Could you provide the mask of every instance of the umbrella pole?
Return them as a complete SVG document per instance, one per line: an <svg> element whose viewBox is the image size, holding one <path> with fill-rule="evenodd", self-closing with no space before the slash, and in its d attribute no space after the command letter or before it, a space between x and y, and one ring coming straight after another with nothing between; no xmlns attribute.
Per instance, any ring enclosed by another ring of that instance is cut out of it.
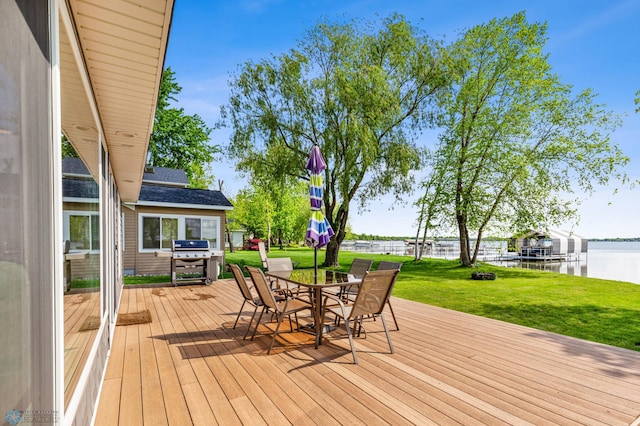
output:
<svg viewBox="0 0 640 426"><path fill-rule="evenodd" d="M314 284L317 284L318 269L317 260L317 247L314 247Z"/></svg>

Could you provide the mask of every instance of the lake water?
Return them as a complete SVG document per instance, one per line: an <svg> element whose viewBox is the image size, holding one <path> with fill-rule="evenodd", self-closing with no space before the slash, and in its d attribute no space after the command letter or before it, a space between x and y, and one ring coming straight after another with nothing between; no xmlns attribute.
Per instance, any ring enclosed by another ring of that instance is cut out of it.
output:
<svg viewBox="0 0 640 426"><path fill-rule="evenodd" d="M487 261L506 267L523 267L531 269L544 270L581 276L630 282L640 284L640 242L625 242L589 241L588 253L582 255L578 260L555 262L494 261L491 259L498 253L506 252L506 243L501 243L497 245L487 243L486 255L479 254L478 259ZM370 241L352 242L346 241L341 249L372 253L385 253L401 255L414 255L411 250L404 241ZM424 256L442 257L450 259L458 258L459 252L457 243L444 241L438 244L431 255Z"/></svg>
<svg viewBox="0 0 640 426"><path fill-rule="evenodd" d="M640 242L625 242L589 241L588 253L582 255L579 260L556 262L491 262L504 266L518 266L532 269L545 270L581 276L630 282L640 284Z"/></svg>

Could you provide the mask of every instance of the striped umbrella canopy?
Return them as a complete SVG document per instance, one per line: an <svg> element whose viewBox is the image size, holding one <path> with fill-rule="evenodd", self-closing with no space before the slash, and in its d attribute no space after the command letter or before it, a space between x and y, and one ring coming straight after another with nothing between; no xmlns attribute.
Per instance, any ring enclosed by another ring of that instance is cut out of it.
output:
<svg viewBox="0 0 640 426"><path fill-rule="evenodd" d="M309 189L310 194L311 216L305 238L305 244L316 249L324 246L328 244L331 237L335 234L322 211L323 191L323 184L322 173L326 168L326 164L318 146L314 145L307 163L306 168L311 171Z"/></svg>

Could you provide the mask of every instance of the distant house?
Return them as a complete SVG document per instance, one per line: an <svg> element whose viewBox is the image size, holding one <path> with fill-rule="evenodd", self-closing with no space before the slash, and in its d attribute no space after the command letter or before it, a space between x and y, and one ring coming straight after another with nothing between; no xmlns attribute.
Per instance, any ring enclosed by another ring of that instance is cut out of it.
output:
<svg viewBox="0 0 640 426"><path fill-rule="evenodd" d="M509 244L509 250L520 253L518 255L528 258L557 258L561 259L572 258L579 258L582 253L587 253L588 249L588 239L582 237L567 231L549 229L548 231L535 230L531 230L520 236L511 238Z"/></svg>
<svg viewBox="0 0 640 426"><path fill-rule="evenodd" d="M238 250L243 248L245 239L247 234L248 233L246 229L238 229L229 231L225 240L225 249L229 249L233 246L234 250ZM229 236L231 239L231 243L230 245Z"/></svg>
<svg viewBox="0 0 640 426"><path fill-rule="evenodd" d="M156 256L157 251L171 251L171 241L175 239L208 239L212 250L224 250L224 225L227 211L233 208L228 199L219 191L186 188L189 184L185 171L159 167L147 167L144 173L138 202L123 204L122 214L123 232L123 269L125 274L156 275L169 275L171 262L165 257ZM71 262L71 276L82 278L87 265L93 261L93 246L99 244L98 188L81 159L68 158L63 161L63 228L64 238L70 241L70 254L87 253L83 258L75 257Z"/></svg>
<svg viewBox="0 0 640 426"><path fill-rule="evenodd" d="M165 258L155 256L158 250L170 251L172 239L196 239L209 240L211 250L224 250L224 227L227 211L233 208L229 200L219 191L187 188L188 180L184 171L157 167L146 168L143 178L139 199L136 203L124 203L124 274L170 274L170 262Z"/></svg>

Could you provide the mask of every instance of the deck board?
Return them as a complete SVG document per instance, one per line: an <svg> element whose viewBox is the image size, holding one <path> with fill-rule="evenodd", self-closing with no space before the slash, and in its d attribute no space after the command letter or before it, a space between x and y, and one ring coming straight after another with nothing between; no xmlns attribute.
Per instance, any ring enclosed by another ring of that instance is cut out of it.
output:
<svg viewBox="0 0 640 426"><path fill-rule="evenodd" d="M154 331L152 327L153 323L139 325L140 331L139 337L140 343L141 381L142 394L143 422L146 424L152 424L160 426L168 424L167 414L164 408L164 398L157 358L154 348L154 344L153 339ZM138 302L138 310L148 309L151 304L151 296L149 292L139 291ZM142 306L139 305L142 300Z"/></svg>
<svg viewBox="0 0 640 426"><path fill-rule="evenodd" d="M147 295L152 295L147 306L151 313L152 318L150 339L153 345L153 349L158 367L159 377L163 395L163 404L159 406L153 406L151 409L165 410L168 424L187 424L191 423L191 419L184 395L181 388L180 381L171 356L169 347L165 341L156 339L155 336L163 335L161 321L155 319L166 318L166 312L164 311L162 302L165 295L164 289L154 289Z"/></svg>
<svg viewBox="0 0 640 426"><path fill-rule="evenodd" d="M243 338L252 310L247 306L236 328L232 328L242 299L234 282L222 279L209 286L199 285L147 288L124 288L120 312L150 309L152 323L116 327L96 421L97 425L134 424L147 425L222 424L343 424L347 425L366 424L508 424L619 425L640 424L640 353L395 298L392 302L401 330L391 332L395 353L391 355L380 321L366 321L367 338L356 339L359 365L353 365L350 349L343 329L330 333L317 350L310 334L289 331L286 321L270 355L266 354L274 324L264 318L254 341ZM301 322L310 321L302 313ZM387 323L393 328L390 314Z"/></svg>

